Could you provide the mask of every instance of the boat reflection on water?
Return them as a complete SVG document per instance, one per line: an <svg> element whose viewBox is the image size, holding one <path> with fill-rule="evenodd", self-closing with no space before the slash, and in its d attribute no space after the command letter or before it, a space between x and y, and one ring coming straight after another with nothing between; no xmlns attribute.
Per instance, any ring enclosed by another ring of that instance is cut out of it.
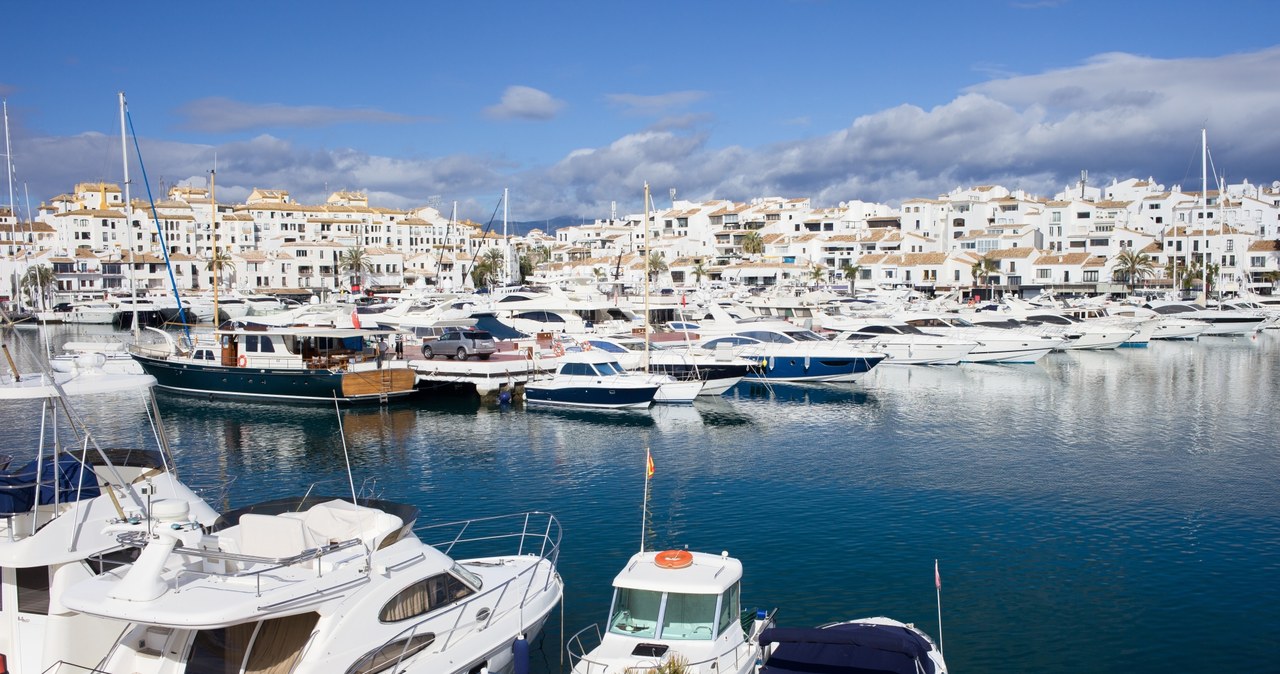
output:
<svg viewBox="0 0 1280 674"><path fill-rule="evenodd" d="M858 405L871 404L875 403L875 396L860 384L838 383L775 383L760 381L745 380L725 395L731 399L764 400L776 402L807 404L821 404L852 403Z"/></svg>

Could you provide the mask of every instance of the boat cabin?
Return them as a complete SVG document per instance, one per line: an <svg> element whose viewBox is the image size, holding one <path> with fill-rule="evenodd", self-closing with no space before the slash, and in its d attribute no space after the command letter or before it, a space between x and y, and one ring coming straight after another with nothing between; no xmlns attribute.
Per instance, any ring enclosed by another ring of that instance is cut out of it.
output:
<svg viewBox="0 0 1280 674"><path fill-rule="evenodd" d="M741 562L728 556L682 551L638 553L615 579L608 629L608 633L650 640L683 641L712 641L729 629L740 630L740 584L742 572ZM672 562L662 562L663 555L668 555Z"/></svg>

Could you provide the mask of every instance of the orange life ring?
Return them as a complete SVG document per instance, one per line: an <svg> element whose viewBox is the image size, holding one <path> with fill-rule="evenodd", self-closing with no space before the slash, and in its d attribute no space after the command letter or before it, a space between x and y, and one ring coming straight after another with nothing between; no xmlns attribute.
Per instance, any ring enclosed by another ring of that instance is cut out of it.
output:
<svg viewBox="0 0 1280 674"><path fill-rule="evenodd" d="M590 341L583 340L580 344L582 351L589 351L592 349L592 345Z"/></svg>
<svg viewBox="0 0 1280 674"><path fill-rule="evenodd" d="M655 564L660 568L677 569L681 569L691 566L693 562L693 555L689 551L683 550L667 550L656 554L654 560Z"/></svg>
<svg viewBox="0 0 1280 674"><path fill-rule="evenodd" d="M247 363L247 357L243 354L239 356L237 363L239 367L246 367Z"/></svg>
<svg viewBox="0 0 1280 674"><path fill-rule="evenodd" d="M565 355L565 350L562 344L557 341L553 346L553 354L557 357Z"/></svg>

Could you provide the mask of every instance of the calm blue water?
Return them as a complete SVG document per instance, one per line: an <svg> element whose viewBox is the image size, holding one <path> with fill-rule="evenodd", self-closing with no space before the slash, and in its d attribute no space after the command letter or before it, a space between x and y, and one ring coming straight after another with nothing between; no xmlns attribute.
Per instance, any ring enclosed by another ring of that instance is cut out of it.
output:
<svg viewBox="0 0 1280 674"><path fill-rule="evenodd" d="M940 559L944 645L948 663L957 672L1269 670L1280 635L1280 429L1273 390L1280 381L1280 333L1249 339L1214 338L1106 353L1053 354L1036 366L879 367L859 385L739 387L721 400L639 413L578 413L500 408L469 401L414 403L342 412L356 483L367 491L421 506L425 523L535 509L555 513L566 530L560 569L568 585L563 618L568 634L603 617L611 578L640 543L644 450L650 446L656 463L647 546L729 551L745 563L744 603L779 608L779 623L802 625L869 615L890 615L938 635L932 561ZM348 491L335 411L210 402L161 395L164 418L184 479L216 495L231 480L223 505L235 506L306 490ZM145 417L128 401L81 408L103 438L135 444L143 440ZM0 405L6 452L29 447L38 432L29 406ZM538 667L559 671L559 620L549 627Z"/></svg>

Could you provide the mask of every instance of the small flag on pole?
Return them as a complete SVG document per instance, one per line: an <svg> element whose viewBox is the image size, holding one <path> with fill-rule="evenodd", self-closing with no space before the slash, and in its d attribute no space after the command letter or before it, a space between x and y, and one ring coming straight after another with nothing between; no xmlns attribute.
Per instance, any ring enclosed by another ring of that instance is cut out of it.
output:
<svg viewBox="0 0 1280 674"><path fill-rule="evenodd" d="M938 562L935 558L935 585L937 589L940 589L941 583L939 571L938 566Z"/></svg>
<svg viewBox="0 0 1280 674"><path fill-rule="evenodd" d="M651 454L647 452L646 455L646 478L650 478L654 475L655 469L654 463Z"/></svg>

